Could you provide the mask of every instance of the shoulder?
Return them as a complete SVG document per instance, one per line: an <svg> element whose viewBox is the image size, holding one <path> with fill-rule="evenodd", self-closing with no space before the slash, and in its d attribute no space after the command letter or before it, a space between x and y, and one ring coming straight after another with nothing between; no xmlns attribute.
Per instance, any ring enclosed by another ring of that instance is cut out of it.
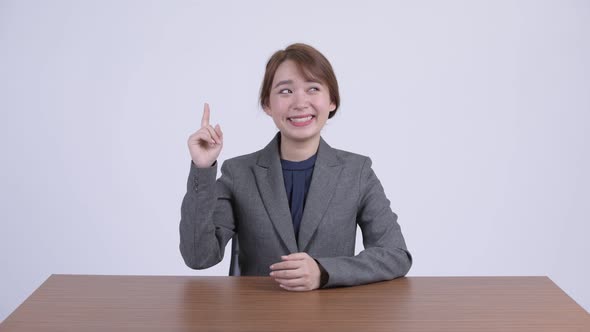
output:
<svg viewBox="0 0 590 332"><path fill-rule="evenodd" d="M370 161L369 157L364 155L348 151L333 148L334 151L339 160L340 160L345 164L364 164L368 161Z"/></svg>
<svg viewBox="0 0 590 332"><path fill-rule="evenodd" d="M338 164L346 166L346 168L365 165L364 164L371 159L366 156L356 153L332 147L322 137L320 141L319 152L320 156L329 164L333 165Z"/></svg>
<svg viewBox="0 0 590 332"><path fill-rule="evenodd" d="M364 177L367 167L370 168L371 163L370 158L364 155L340 149L330 147L326 149L327 144L323 146L324 148L324 155L322 159L321 164L326 167L339 167L339 181L342 183L348 183L353 186L359 185Z"/></svg>
<svg viewBox="0 0 590 332"><path fill-rule="evenodd" d="M258 164L261 159L264 159L263 156L269 157L268 156L271 150L272 152L272 147L266 146L266 147L251 153L246 154L233 157L225 160L223 164L227 167L245 169ZM277 154L278 157L278 151Z"/></svg>
<svg viewBox="0 0 590 332"><path fill-rule="evenodd" d="M339 149L332 148L332 153L336 158L341 166L343 166L341 177L349 179L356 179L361 185L373 177L374 173L372 166L372 161L370 157L361 154Z"/></svg>
<svg viewBox="0 0 590 332"><path fill-rule="evenodd" d="M233 168L231 169L238 168L242 168L247 167L253 165L255 165L259 155L260 151L256 151L256 152L251 153L234 157L227 159L223 162L223 166L226 167Z"/></svg>
<svg viewBox="0 0 590 332"><path fill-rule="evenodd" d="M261 164L267 166L272 163L272 159L278 158L278 133L265 147L261 149L251 153L234 157L226 160L223 164L233 167L235 166L245 168L243 167L253 166L257 164Z"/></svg>

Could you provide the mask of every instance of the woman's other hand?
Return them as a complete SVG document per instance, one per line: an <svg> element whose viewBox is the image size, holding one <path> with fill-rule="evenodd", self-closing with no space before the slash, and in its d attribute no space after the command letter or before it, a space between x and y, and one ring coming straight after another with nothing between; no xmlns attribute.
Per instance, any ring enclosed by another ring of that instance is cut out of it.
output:
<svg viewBox="0 0 590 332"><path fill-rule="evenodd" d="M291 291L307 291L317 289L320 287L321 279L321 271L316 260L304 252L300 252L284 256L281 256L282 261L274 264L270 266L271 271L270 275L282 288Z"/></svg>

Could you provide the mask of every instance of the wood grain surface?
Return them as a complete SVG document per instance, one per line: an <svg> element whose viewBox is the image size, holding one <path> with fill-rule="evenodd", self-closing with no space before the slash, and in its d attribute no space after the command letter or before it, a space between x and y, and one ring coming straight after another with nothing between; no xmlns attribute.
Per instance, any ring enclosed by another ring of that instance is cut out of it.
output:
<svg viewBox="0 0 590 332"><path fill-rule="evenodd" d="M19 307L0 325L0 332L25 331L292 331L583 331L590 331L590 315L546 277L411 277L355 287L329 289L299 293L282 290L270 277L208 277L52 275Z"/></svg>

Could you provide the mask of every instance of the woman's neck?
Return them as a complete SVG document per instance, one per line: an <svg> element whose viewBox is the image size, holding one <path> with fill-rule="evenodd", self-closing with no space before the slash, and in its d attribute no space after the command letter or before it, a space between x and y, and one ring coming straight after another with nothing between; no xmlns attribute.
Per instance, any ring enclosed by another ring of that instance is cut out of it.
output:
<svg viewBox="0 0 590 332"><path fill-rule="evenodd" d="M320 135L316 135L318 136L305 141L296 141L290 140L281 134L280 153L281 158L285 160L294 161L302 161L308 159L314 155L317 151L319 146L320 139Z"/></svg>

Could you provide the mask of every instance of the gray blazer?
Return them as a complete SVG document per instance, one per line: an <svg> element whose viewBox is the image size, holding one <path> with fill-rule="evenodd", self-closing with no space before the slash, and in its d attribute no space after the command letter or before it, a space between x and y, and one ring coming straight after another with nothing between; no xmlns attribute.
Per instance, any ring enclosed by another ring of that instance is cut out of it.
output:
<svg viewBox="0 0 590 332"><path fill-rule="evenodd" d="M226 160L221 167L222 176L216 181L217 165L207 168L197 168L192 162L187 187L187 192L182 202L180 228L180 250L185 263L193 269L205 269L218 263L223 259L225 247L236 231L239 235L239 267L242 275L269 275L271 264L281 261L280 256L298 252L305 252L318 261L330 276L324 287L356 285L391 279L405 275L412 264L412 257L408 251L395 214L391 211L390 204L379 181L371 167L371 160L367 157L332 148L321 139L297 241L295 236L283 179L279 153L279 134L263 149L254 153ZM364 250L354 256L357 224L362 229Z"/></svg>

